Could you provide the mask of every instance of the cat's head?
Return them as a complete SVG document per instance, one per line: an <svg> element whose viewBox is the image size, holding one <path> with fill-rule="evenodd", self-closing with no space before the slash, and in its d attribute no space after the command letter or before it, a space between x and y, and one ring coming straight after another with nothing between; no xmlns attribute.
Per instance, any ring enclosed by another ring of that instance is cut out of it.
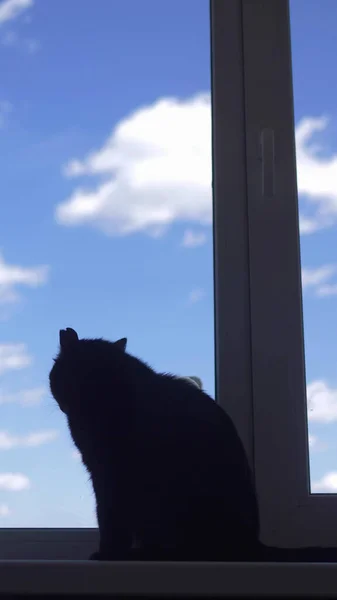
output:
<svg viewBox="0 0 337 600"><path fill-rule="evenodd" d="M111 342L101 339L80 339L76 331L70 327L59 332L60 349L49 375L50 389L52 394L62 411L67 414L73 408L80 408L90 398L91 402L100 397L100 393L110 380L113 381L114 375L124 362L127 339L123 338L115 342Z"/></svg>

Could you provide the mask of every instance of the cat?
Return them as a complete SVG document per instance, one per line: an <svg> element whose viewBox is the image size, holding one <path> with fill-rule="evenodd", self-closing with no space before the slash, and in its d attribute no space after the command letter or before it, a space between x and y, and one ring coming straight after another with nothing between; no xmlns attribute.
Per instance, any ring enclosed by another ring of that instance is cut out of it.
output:
<svg viewBox="0 0 337 600"><path fill-rule="evenodd" d="M244 561L337 562L337 548L278 548L266 546L259 541L259 514L257 497L252 475L244 448L232 421L225 411L201 389L202 385L198 378L180 378L164 373L157 373L144 362L126 352L126 338L113 342L102 339L80 339L73 329L60 330L60 349L49 375L51 393L67 418L71 435L91 478L95 495L100 541L99 550L90 558L98 560L227 560Z"/></svg>
<svg viewBox="0 0 337 600"><path fill-rule="evenodd" d="M66 414L71 435L91 478L96 499L100 546L95 558L104 560L124 559L139 555L155 558L167 556L184 559L201 559L234 558L256 546L259 533L259 515L253 479L242 443L230 418L195 382L156 372L143 362L126 352L126 339L111 342L101 339L80 339L73 329L60 330L60 351L50 372L50 389L61 410ZM132 548L136 541L141 550Z"/></svg>

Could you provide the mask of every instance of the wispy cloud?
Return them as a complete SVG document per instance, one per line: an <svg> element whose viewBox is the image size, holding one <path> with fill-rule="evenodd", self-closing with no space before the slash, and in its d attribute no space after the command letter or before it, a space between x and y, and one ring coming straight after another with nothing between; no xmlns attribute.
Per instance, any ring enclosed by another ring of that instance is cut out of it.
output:
<svg viewBox="0 0 337 600"><path fill-rule="evenodd" d="M321 380L317 380L310 383L307 387L308 420L324 423L331 423L337 421L337 389L329 387L325 381Z"/></svg>
<svg viewBox="0 0 337 600"><path fill-rule="evenodd" d="M3 518L8 517L11 513L10 509L7 504L0 504L0 518Z"/></svg>
<svg viewBox="0 0 337 600"><path fill-rule="evenodd" d="M1 39L1 44L6 47L12 47L17 45L19 41L19 38L16 32L9 30L2 34Z"/></svg>
<svg viewBox="0 0 337 600"><path fill-rule="evenodd" d="M309 433L309 447L314 447L317 443L317 437L313 435L310 435Z"/></svg>
<svg viewBox="0 0 337 600"><path fill-rule="evenodd" d="M337 493L337 471L332 471L327 473L320 479L312 482L311 487L311 491L325 493L323 492Z"/></svg>
<svg viewBox="0 0 337 600"><path fill-rule="evenodd" d="M0 391L0 405L5 404L18 404L25 407L29 407L33 406L40 405L47 392L46 388L42 387L35 387L37 388L24 389L14 393L7 393Z"/></svg>
<svg viewBox="0 0 337 600"><path fill-rule="evenodd" d="M325 221L324 223L316 218L311 218L300 215L299 220L299 227L301 235L305 235L314 233L328 226L331 222Z"/></svg>
<svg viewBox="0 0 337 600"><path fill-rule="evenodd" d="M14 448L23 447L37 447L45 444L55 440L58 436L58 432L54 430L44 431L37 432L22 436L15 436L8 433L4 431L0 431L0 450L9 450Z"/></svg>
<svg viewBox="0 0 337 600"><path fill-rule="evenodd" d="M26 345L22 343L14 344L8 343L0 344L0 375L8 371L21 369L29 366L32 361L32 357L28 353Z"/></svg>
<svg viewBox="0 0 337 600"><path fill-rule="evenodd" d="M30 267L24 267L17 265L11 265L6 263L2 255L0 253L0 303L9 303L17 301L19 297L16 290L17 286L25 286L34 288L45 284L48 278L49 271L49 267L45 265Z"/></svg>
<svg viewBox="0 0 337 600"><path fill-rule="evenodd" d="M0 26L6 23L15 19L28 9L33 6L34 2L33 0L3 0L0 5Z"/></svg>
<svg viewBox="0 0 337 600"><path fill-rule="evenodd" d="M192 290L189 295L188 300L190 304L194 304L202 300L205 295L205 291L201 288L196 288Z"/></svg>
<svg viewBox="0 0 337 600"><path fill-rule="evenodd" d="M328 445L315 435L309 434L309 444L310 452L315 452L313 453L325 451L328 449Z"/></svg>
<svg viewBox="0 0 337 600"><path fill-rule="evenodd" d="M184 234L182 242L182 246L189 248L192 248L204 245L207 241L207 237L205 233L203 232L197 232L189 229L184 232Z"/></svg>
<svg viewBox="0 0 337 600"><path fill-rule="evenodd" d="M34 54L39 51L40 47L40 43L38 40L34 39L27 39L23 42L26 49L29 54Z"/></svg>
<svg viewBox="0 0 337 600"><path fill-rule="evenodd" d="M314 269L310 269L302 268L302 285L304 288L317 286L323 283L333 275L336 271L335 265L327 265Z"/></svg>
<svg viewBox="0 0 337 600"><path fill-rule="evenodd" d="M33 38L24 38L20 36L14 31L9 31L2 34L0 38L0 43L4 48L13 49L17 49L22 51L28 54L33 55L37 53L40 49L41 45L39 41Z"/></svg>
<svg viewBox="0 0 337 600"><path fill-rule="evenodd" d="M27 476L20 473L0 473L0 490L13 491L21 491L29 488L31 484L29 479Z"/></svg>
<svg viewBox="0 0 337 600"><path fill-rule="evenodd" d="M314 269L302 268L302 286L304 290L309 288L313 289L315 294L320 297L330 296L337 294L337 284L329 281L335 274L337 270L336 265L325 265Z"/></svg>
<svg viewBox="0 0 337 600"><path fill-rule="evenodd" d="M11 49L17 49L25 52L29 54L34 54L39 50L40 46L39 42L33 38L19 35L17 31L12 29L8 29L8 23L12 24L17 18L22 16L24 12L26 12L33 7L33 0L5 0L0 5L0 29L4 26L4 30L1 32L0 39L0 44L6 48ZM31 18L29 14L25 14L22 20L26 25L31 23Z"/></svg>
<svg viewBox="0 0 337 600"><path fill-rule="evenodd" d="M337 295L337 284L335 283L333 284L325 284L320 286L317 290L317 295L321 297L333 296Z"/></svg>

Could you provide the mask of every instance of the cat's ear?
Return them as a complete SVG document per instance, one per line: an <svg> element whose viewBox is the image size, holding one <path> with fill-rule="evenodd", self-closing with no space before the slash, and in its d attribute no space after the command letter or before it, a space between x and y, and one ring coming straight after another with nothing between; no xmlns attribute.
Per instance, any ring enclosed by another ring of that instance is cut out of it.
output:
<svg viewBox="0 0 337 600"><path fill-rule="evenodd" d="M71 328L67 328L64 330L60 330L59 335L60 345L61 349L67 349L75 344L79 341L76 331Z"/></svg>
<svg viewBox="0 0 337 600"><path fill-rule="evenodd" d="M123 338L115 342L115 344L118 348L124 352L125 352L127 343L127 338Z"/></svg>

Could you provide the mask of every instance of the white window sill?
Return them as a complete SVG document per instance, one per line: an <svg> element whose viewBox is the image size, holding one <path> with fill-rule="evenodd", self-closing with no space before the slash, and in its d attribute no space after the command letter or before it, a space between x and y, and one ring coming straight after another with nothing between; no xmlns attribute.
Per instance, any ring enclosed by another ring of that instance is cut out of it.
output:
<svg viewBox="0 0 337 600"><path fill-rule="evenodd" d="M0 562L0 594L61 594L65 593L87 595L87 594L143 596L156 596L164 594L171 596L216 596L223 597L236 595L247 596L276 595L280 597L302 595L306 597L315 596L337 597L337 564L304 564L210 563L128 563L124 562L104 563L85 561L22 561L8 560Z"/></svg>

